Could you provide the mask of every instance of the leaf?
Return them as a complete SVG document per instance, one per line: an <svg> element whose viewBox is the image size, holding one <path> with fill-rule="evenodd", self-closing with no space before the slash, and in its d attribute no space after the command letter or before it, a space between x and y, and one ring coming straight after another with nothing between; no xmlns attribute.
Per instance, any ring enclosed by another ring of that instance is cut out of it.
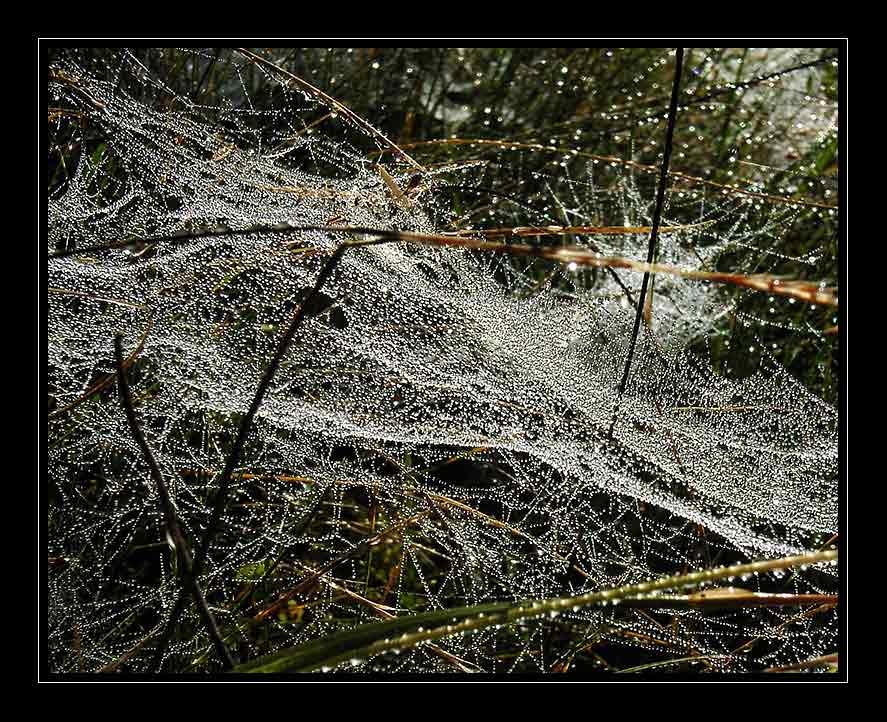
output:
<svg viewBox="0 0 887 722"><path fill-rule="evenodd" d="M238 568L235 574L235 580L239 582L246 582L260 579L265 573L268 559L257 562L245 564Z"/></svg>
<svg viewBox="0 0 887 722"><path fill-rule="evenodd" d="M434 611L411 615L382 622L367 624L332 634L305 644L237 666L233 671L254 673L306 672L332 666L346 660L358 657L367 647L380 640L408 634L427 628L437 628L481 614L500 615L512 605L508 603L499 603L458 609Z"/></svg>

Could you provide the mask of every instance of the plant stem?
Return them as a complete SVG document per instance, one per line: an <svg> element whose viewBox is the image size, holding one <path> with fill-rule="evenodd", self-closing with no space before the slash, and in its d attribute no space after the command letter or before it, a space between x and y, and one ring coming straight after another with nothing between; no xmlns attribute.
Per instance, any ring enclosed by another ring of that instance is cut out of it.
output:
<svg viewBox="0 0 887 722"><path fill-rule="evenodd" d="M118 333L114 338L116 360L120 394L131 432L147 463L158 494L158 502L163 513L167 532L174 543L177 555L182 561L180 574L182 582L182 595L190 593L194 601L215 649L225 669L231 669L234 665L234 661L221 638L217 625L197 581L196 569L193 565L190 553L177 521L176 514L164 480L151 450L142 432L135 414L122 351L122 335Z"/></svg>
<svg viewBox="0 0 887 722"><path fill-rule="evenodd" d="M653 220L653 224L648 247L647 264L652 264L656 250L672 149L683 61L683 48L678 47L676 51L674 78L668 116L662 163ZM649 271L645 271L638 300L633 331L622 378L618 388L618 397L608 435L611 439L618 416L621 400L627 385L645 303L650 275Z"/></svg>

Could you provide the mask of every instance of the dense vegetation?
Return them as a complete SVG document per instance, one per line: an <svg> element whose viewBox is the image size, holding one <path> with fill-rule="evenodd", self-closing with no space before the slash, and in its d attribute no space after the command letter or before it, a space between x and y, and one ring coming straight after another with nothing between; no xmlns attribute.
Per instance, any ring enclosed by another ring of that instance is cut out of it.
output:
<svg viewBox="0 0 887 722"><path fill-rule="evenodd" d="M833 670L837 653L836 568L825 565L837 539L838 263L837 49L685 49L668 174L662 172L676 51L646 48L312 49L244 50L52 49L49 53L50 344L49 431L50 669L55 672L268 671L327 669L339 672L752 672L783 668ZM637 273L654 226L656 274ZM121 370L132 386L130 414L120 402Z"/></svg>

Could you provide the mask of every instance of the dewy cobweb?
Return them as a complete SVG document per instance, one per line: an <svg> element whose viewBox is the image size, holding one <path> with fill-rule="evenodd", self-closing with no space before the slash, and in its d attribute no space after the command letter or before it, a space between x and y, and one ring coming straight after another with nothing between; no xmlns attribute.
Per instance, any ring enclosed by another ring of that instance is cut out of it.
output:
<svg viewBox="0 0 887 722"><path fill-rule="evenodd" d="M597 272L594 284L580 283L582 272L462 250L391 243L346 253L289 351L259 411L200 583L229 645L244 659L303 643L338 630L412 612L499 601L573 595L719 564L816 550L837 531L837 411L796 382L763 348L758 372L740 379L718 372L691 347L731 311L731 295L699 281L657 276L655 313L643 331L612 439L608 437L635 309L610 273ZM308 122L329 111L313 97L261 73L234 53L225 58L228 104L202 105L169 86L132 53L120 52L112 76L70 56L52 66L50 125L58 143L84 144L65 180L49 192L48 252L138 238L194 234L180 241L71 255L48 262L49 464L49 655L53 671L148 670L155 641L177 597L176 564L147 469L115 393L113 337L121 331L139 420L171 490L185 536L196 546L207 525L219 475L236 430L283 331L332 249L350 236L335 232L267 230L272 224L357 226L440 233L459 215L436 183L471 185L475 166L429 169L412 204L399 203L374 165L373 138L341 116L308 133ZM829 654L838 645L835 609L647 610L585 609L342 665L343 671L548 671L581 644L604 643L625 661L700 657L700 669L748 671ZM658 261L690 268L716 263L723 250L752 246L793 222L799 208L715 193L705 200L673 190L667 196L665 225L707 224L700 229L663 234ZM586 175L569 179L569 201L608 225L649 225L654 195L630 173L591 164ZM164 661L167 670L213 670L217 662L195 610L182 617ZM817 568L730 582L753 591L834 592L837 570ZM576 239L602 253L642 259L646 235L595 235ZM262 616L312 572L340 556L341 562ZM389 175L406 188L414 170L387 156ZM201 229L258 227L256 232L200 237ZM620 279L637 294L641 279L623 272Z"/></svg>

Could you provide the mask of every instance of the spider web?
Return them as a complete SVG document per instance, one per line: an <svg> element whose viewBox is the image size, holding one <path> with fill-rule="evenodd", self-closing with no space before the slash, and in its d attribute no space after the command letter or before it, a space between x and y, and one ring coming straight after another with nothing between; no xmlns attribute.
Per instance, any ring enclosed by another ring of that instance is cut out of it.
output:
<svg viewBox="0 0 887 722"><path fill-rule="evenodd" d="M608 435L632 330L639 277L576 269L452 249L397 243L347 253L322 291L326 304L302 326L258 412L200 583L228 641L246 659L394 615L497 601L574 595L701 567L816 550L838 530L837 411L797 382L761 343L758 370L741 378L717 372L698 349L735 307L735 299L709 284L658 275L653 320L643 331L612 439ZM51 123L57 142L84 145L66 181L49 190L48 249L64 248L227 227L243 233L68 256L48 263L49 463L49 652L53 671L149 670L153 642L178 595L174 555L165 537L155 489L107 375L114 373L113 336L123 331L137 414L169 485L185 535L196 545L208 523L212 498L236 428L289 320L342 233L266 229L276 223L377 227L437 234L458 216L436 184L472 188L496 170L489 164L428 171L428 187L408 209L397 202L365 152L375 138L342 115L322 132L305 132L308 121L326 109L313 97L266 77L260 110L257 71L234 54L220 61L230 103L200 106L124 50L110 79L75 57L57 61L50 78L52 104L69 110ZM605 608L572 612L341 666L344 671L549 671L584 645L599 644L624 663L698 656L700 670L749 671L824 655L838 648L835 610L638 610ZM664 225L706 225L663 235L658 261L687 268L711 267L735 248L767 248L808 209L733 195L673 189L667 195ZM652 212L651 182L604 162L573 178L550 174L550 196L605 225L649 225ZM188 610L164 661L168 669L211 671L216 663L197 614ZM752 591L834 593L837 570L817 568L735 582ZM646 235L576 237L604 255L643 257ZM258 623L255 618L317 569L343 558ZM276 559L245 611L236 604ZM411 170L391 163L392 177L406 188ZM207 64L210 55L194 51L190 62ZM752 315L738 320L752 328L765 321Z"/></svg>

